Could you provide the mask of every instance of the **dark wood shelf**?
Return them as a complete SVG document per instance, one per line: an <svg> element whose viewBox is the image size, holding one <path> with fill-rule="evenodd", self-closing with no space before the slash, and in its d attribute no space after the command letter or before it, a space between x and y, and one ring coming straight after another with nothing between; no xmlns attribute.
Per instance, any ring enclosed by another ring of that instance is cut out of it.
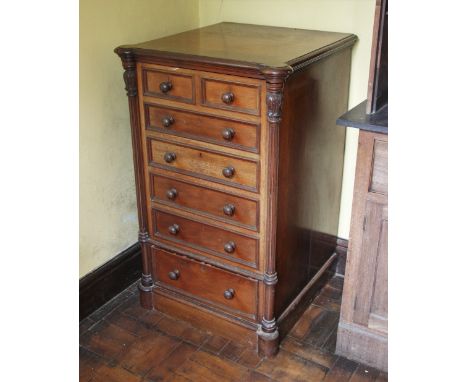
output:
<svg viewBox="0 0 468 382"><path fill-rule="evenodd" d="M379 133L388 134L388 105L386 105L373 114L366 114L367 99L361 103L341 116L337 120L337 124L344 126L358 128L362 130Z"/></svg>

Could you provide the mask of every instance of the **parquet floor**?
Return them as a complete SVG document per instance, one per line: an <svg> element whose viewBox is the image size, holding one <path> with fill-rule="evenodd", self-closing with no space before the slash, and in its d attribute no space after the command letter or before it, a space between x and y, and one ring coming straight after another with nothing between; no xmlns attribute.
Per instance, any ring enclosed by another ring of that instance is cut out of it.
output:
<svg viewBox="0 0 468 382"><path fill-rule="evenodd" d="M98 310L80 322L80 382L134 382L179 381L188 382L233 381L284 382L347 381L351 382L368 381L387 381L387 374L335 355L334 354L343 280L335 276L314 300L289 334L283 341L278 355L270 359L261 359L253 351L227 339L193 327L189 324L159 313L145 310L139 306L136 283Z"/></svg>

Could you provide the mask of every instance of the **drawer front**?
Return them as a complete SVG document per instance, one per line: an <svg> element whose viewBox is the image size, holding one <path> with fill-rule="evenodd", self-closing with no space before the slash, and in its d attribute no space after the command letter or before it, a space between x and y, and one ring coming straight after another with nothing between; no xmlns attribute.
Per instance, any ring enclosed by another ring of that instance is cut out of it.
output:
<svg viewBox="0 0 468 382"><path fill-rule="evenodd" d="M156 167L160 167L215 181L250 190L256 191L258 187L258 163L251 160L236 158L193 147L179 145L149 138L148 141L149 164Z"/></svg>
<svg viewBox="0 0 468 382"><path fill-rule="evenodd" d="M256 115L260 115L260 86L258 85L207 78L202 78L201 81L202 104L209 107L229 110Z"/></svg>
<svg viewBox="0 0 468 382"><path fill-rule="evenodd" d="M259 126L255 124L251 124L217 117L153 105L145 104L145 125L147 130L153 130L169 134L178 135L233 147L255 152L259 152Z"/></svg>
<svg viewBox="0 0 468 382"><path fill-rule="evenodd" d="M194 104L195 102L194 81L192 75L182 74L177 74L167 71L143 68L142 73L143 95L154 97Z"/></svg>
<svg viewBox="0 0 468 382"><path fill-rule="evenodd" d="M225 307L231 310L241 312L252 317L256 316L258 281L234 274L214 267L207 264L202 263L158 249L153 249L153 273L157 283L183 291L206 302L211 303Z"/></svg>
<svg viewBox="0 0 468 382"><path fill-rule="evenodd" d="M258 244L257 239L235 233L206 224L184 218L179 216L153 209L153 225L154 235L198 249L219 257L227 259L234 262L241 263L256 268L257 264Z"/></svg>
<svg viewBox="0 0 468 382"><path fill-rule="evenodd" d="M216 218L220 218L230 223L241 225L254 230L258 230L258 202L253 200L247 199L222 192L180 181L160 175L150 174L150 189L152 201L179 207L190 210L190 212L206 214Z"/></svg>
<svg viewBox="0 0 468 382"><path fill-rule="evenodd" d="M369 191L384 194L388 194L388 145L387 141L377 140L377 138L374 142L374 153L372 173L370 187Z"/></svg>

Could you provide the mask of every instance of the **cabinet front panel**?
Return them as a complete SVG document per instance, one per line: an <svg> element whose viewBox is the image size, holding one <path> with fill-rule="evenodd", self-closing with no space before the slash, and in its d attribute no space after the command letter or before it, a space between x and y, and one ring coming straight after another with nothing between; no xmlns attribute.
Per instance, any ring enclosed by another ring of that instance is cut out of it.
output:
<svg viewBox="0 0 468 382"><path fill-rule="evenodd" d="M153 249L154 261L153 273L158 284L185 292L195 298L199 298L204 302L222 306L230 310L244 313L252 318L256 316L258 281L251 279L202 263L158 249Z"/></svg>
<svg viewBox="0 0 468 382"><path fill-rule="evenodd" d="M376 139L374 142L374 156L373 161L371 182L369 191L384 194L388 194L388 142Z"/></svg>
<svg viewBox="0 0 468 382"><path fill-rule="evenodd" d="M258 187L258 163L255 161L227 156L219 153L193 147L184 146L149 138L148 143L149 165L177 171L198 177L202 177L208 179L250 190L256 191Z"/></svg>
<svg viewBox="0 0 468 382"><path fill-rule="evenodd" d="M191 212L205 214L230 223L245 226L250 229L258 230L258 202L223 192L196 185L155 174L150 174L151 200L157 202L189 210Z"/></svg>
<svg viewBox="0 0 468 382"><path fill-rule="evenodd" d="M162 237L173 242L189 246L209 253L221 258L225 258L235 262L241 263L256 268L258 255L258 240L254 238L249 237L209 225L157 210L153 209L153 217L154 233L155 237Z"/></svg>
<svg viewBox="0 0 468 382"><path fill-rule="evenodd" d="M202 105L214 108L231 110L254 115L259 115L260 111L260 87L257 85L206 78L201 78Z"/></svg>
<svg viewBox="0 0 468 382"><path fill-rule="evenodd" d="M171 108L147 104L145 104L145 125L147 130L153 130L167 134L177 135L241 149L255 152L259 152L259 126L256 124L247 123L228 119Z"/></svg>
<svg viewBox="0 0 468 382"><path fill-rule="evenodd" d="M142 73L143 94L147 96L166 99L188 103L195 103L195 89L193 77L185 74L177 74L167 71L143 68Z"/></svg>

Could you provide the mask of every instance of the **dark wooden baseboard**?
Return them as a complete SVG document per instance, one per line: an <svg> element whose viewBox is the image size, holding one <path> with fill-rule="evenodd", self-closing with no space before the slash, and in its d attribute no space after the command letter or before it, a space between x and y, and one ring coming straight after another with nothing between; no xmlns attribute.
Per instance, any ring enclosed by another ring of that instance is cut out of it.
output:
<svg viewBox="0 0 468 382"><path fill-rule="evenodd" d="M280 340L282 340L290 331L321 290L334 274L335 272L334 268L336 264L338 256L333 254L330 258L321 268L285 310L278 319L278 323L280 330Z"/></svg>
<svg viewBox="0 0 468 382"><path fill-rule="evenodd" d="M336 354L370 366L383 371L388 372L388 341L386 335L382 335L363 326L340 320L338 328L338 337L336 349Z"/></svg>
<svg viewBox="0 0 468 382"><path fill-rule="evenodd" d="M348 240L340 238L337 238L336 245L336 252L338 256L338 258L336 266L336 274L343 276L345 275L345 271L346 263L348 248Z"/></svg>
<svg viewBox="0 0 468 382"><path fill-rule="evenodd" d="M142 270L141 261L141 248L139 243L134 244L95 270L82 277L79 282L79 288L80 320L86 317L122 291L138 279L141 275Z"/></svg>

